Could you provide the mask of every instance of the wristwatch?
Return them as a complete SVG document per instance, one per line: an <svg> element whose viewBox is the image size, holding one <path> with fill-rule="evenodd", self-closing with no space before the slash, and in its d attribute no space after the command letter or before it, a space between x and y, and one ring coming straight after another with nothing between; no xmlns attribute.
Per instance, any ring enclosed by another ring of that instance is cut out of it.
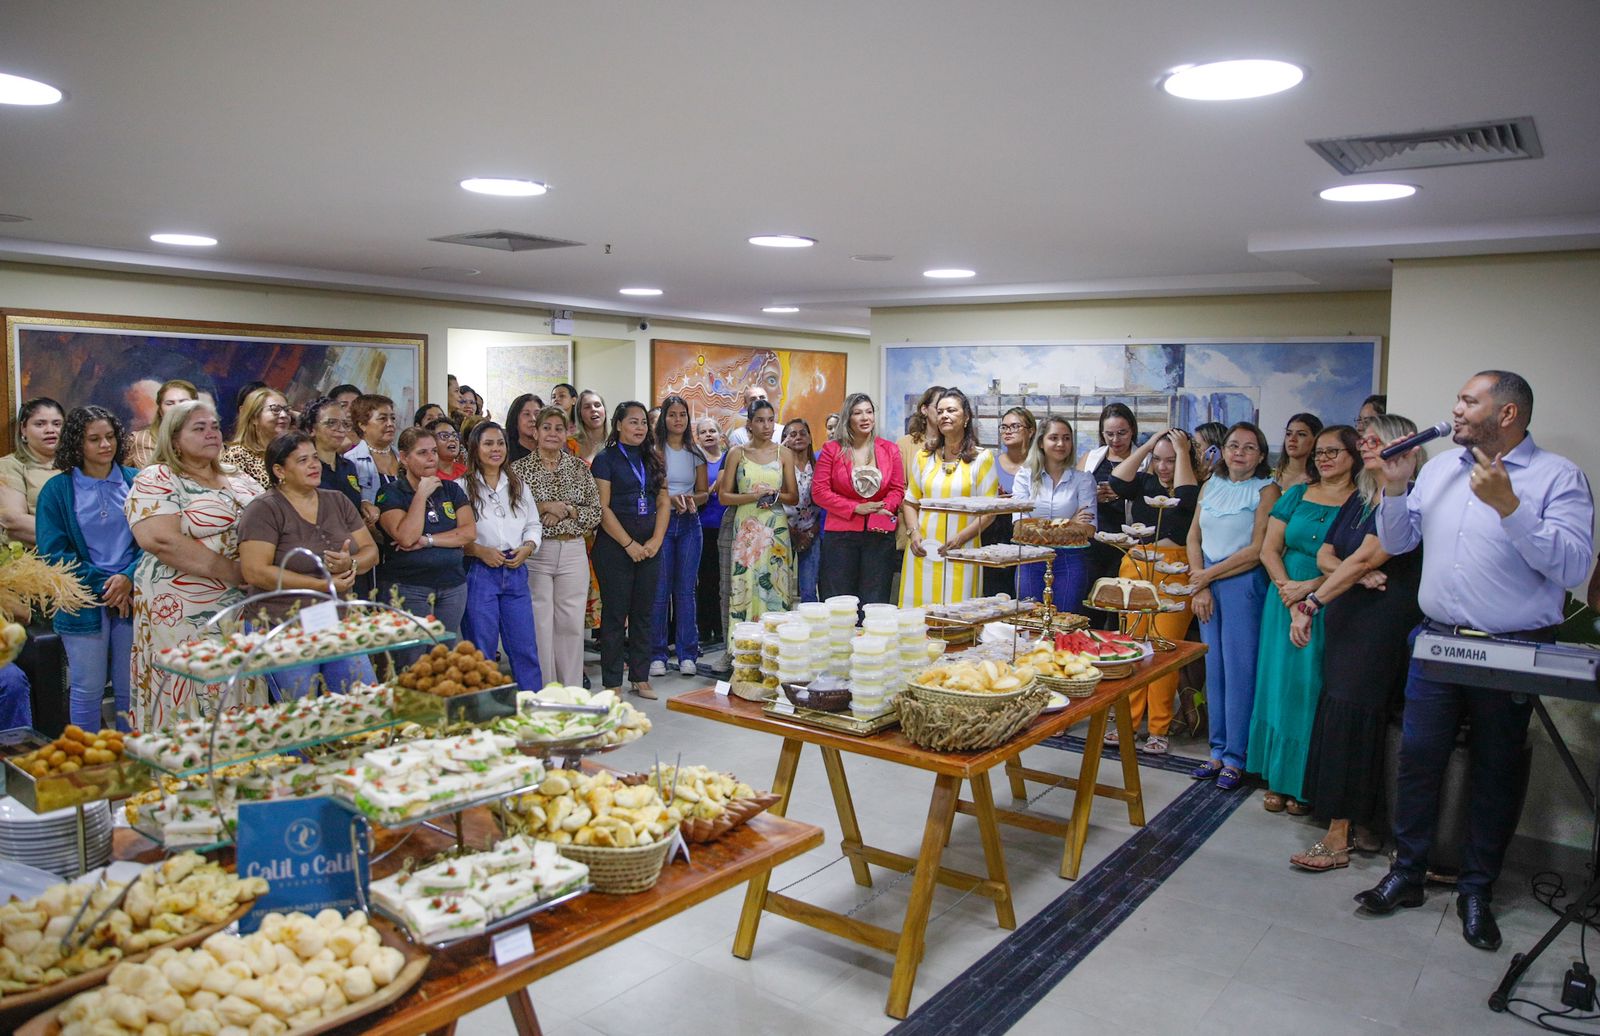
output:
<svg viewBox="0 0 1600 1036"><path fill-rule="evenodd" d="M1300 609L1302 613L1312 617L1323 607L1323 603L1319 600L1313 591L1301 602Z"/></svg>
<svg viewBox="0 0 1600 1036"><path fill-rule="evenodd" d="M431 549L434 545L434 537L430 534L425 534L424 538L426 545Z"/></svg>

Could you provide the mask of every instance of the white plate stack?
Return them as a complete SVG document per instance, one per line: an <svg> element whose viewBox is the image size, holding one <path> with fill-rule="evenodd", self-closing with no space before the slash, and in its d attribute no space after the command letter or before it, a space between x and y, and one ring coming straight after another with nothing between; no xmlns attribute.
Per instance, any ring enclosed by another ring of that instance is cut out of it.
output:
<svg viewBox="0 0 1600 1036"><path fill-rule="evenodd" d="M0 860L12 861L49 871L66 878L76 877L80 872L77 845L77 811L70 807L43 814L35 814L12 798L0 798ZM109 802L100 801L84 805L85 845L89 868L103 867L110 859L113 827Z"/></svg>

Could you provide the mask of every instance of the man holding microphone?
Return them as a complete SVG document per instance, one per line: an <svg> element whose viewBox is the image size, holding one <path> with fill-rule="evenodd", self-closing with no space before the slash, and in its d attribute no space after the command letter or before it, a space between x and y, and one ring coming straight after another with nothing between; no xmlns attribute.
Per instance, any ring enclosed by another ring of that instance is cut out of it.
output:
<svg viewBox="0 0 1600 1036"><path fill-rule="evenodd" d="M1459 446L1423 467L1409 493L1402 454L1385 462L1377 531L1382 548L1393 556L1426 545L1418 600L1425 617L1422 629L1448 633L1469 630L1521 640L1552 642L1563 617L1564 589L1582 583L1593 553L1594 502L1588 480L1573 462L1539 448L1527 433L1533 409L1532 387L1516 373L1492 370L1476 373L1459 392L1453 411L1452 440ZM1377 914L1422 905L1427 864L1435 832L1441 782L1463 717L1470 719L1468 812L1464 865L1458 881L1457 911L1467 943L1490 951L1500 948L1501 937L1490 906L1492 889L1518 821L1525 787L1524 746L1533 704L1507 691L1443 682L1424 677L1413 660L1407 680L1395 819L1397 853L1391 871L1374 887L1354 897L1364 910Z"/></svg>

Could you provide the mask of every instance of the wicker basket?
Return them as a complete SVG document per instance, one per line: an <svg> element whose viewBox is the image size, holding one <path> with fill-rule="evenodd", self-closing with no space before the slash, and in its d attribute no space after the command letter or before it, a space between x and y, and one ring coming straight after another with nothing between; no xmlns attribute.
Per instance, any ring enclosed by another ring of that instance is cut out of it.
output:
<svg viewBox="0 0 1600 1036"><path fill-rule="evenodd" d="M902 700L906 697L929 704L939 704L967 708L977 711L997 711L1002 710L1034 689L1036 683L1030 682L1012 691L992 693L966 692L948 690L908 681L906 693L901 696Z"/></svg>
<svg viewBox="0 0 1600 1036"><path fill-rule="evenodd" d="M791 703L799 707L825 712L842 712L849 708L852 697L851 691L847 688L832 690L811 691L806 683L786 683L781 685L785 695Z"/></svg>
<svg viewBox="0 0 1600 1036"><path fill-rule="evenodd" d="M953 705L920 700L908 693L897 696L901 726L908 740L921 747L936 751L979 751L995 747L1016 736L1028 727L1048 703L1051 692L1037 684L1031 684L1022 696L1010 699L999 709L977 709L957 704Z"/></svg>
<svg viewBox="0 0 1600 1036"><path fill-rule="evenodd" d="M1077 678L1065 678L1041 675L1036 678L1040 684L1050 690L1059 692L1070 698L1086 697L1092 694L1105 675L1101 669L1095 669L1089 676Z"/></svg>
<svg viewBox="0 0 1600 1036"><path fill-rule="evenodd" d="M596 892L623 895L646 891L655 885L675 840L670 833L661 840L644 846L620 848L559 844L558 850L562 856L585 864L589 869L589 879Z"/></svg>
<svg viewBox="0 0 1600 1036"><path fill-rule="evenodd" d="M1127 661L1108 664L1096 664L1096 668L1100 671L1103 678L1120 679L1130 676L1134 669L1136 660Z"/></svg>

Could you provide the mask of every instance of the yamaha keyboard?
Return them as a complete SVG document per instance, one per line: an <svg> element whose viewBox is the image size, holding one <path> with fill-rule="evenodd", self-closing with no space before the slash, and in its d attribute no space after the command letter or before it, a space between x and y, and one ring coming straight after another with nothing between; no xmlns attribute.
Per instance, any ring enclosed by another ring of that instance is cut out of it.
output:
<svg viewBox="0 0 1600 1036"><path fill-rule="evenodd" d="M1503 690L1511 693L1566 698L1600 704L1600 650L1583 646L1526 641L1480 634L1452 634L1426 630L1416 636L1412 657L1419 662L1423 674L1431 679Z"/></svg>

